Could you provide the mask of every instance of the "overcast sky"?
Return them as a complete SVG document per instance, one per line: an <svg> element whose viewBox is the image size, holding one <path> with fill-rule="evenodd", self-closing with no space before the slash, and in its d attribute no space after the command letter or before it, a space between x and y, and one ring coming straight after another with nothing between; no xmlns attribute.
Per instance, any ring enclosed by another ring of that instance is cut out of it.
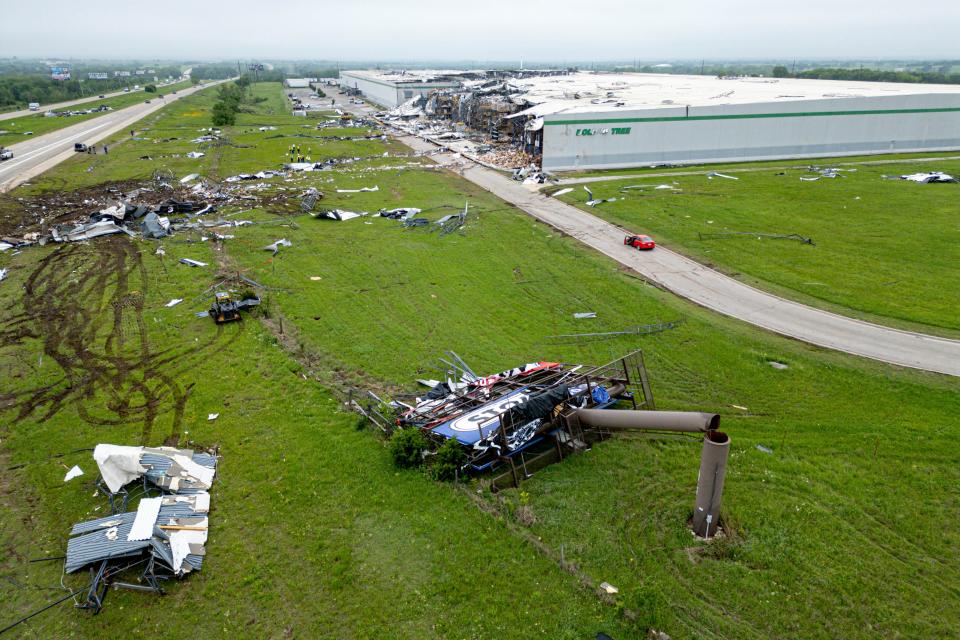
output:
<svg viewBox="0 0 960 640"><path fill-rule="evenodd" d="M863 0L855 2L840 0L761 1L741 0L632 1L592 0L496 0L441 2L414 0L339 0L335 2L302 0L111 0L1 0L0 13L0 56L145 58L284 59L574 60L717 58L960 58L960 2L919 0Z"/></svg>

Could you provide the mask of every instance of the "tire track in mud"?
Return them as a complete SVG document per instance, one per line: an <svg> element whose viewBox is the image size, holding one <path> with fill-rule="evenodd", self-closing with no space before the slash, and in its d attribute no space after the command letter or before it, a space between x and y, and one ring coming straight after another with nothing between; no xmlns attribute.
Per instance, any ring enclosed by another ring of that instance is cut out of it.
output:
<svg viewBox="0 0 960 640"><path fill-rule="evenodd" d="M169 421L169 431L163 442L175 445L180 437L185 406L194 383L183 382L188 374L199 369L204 360L239 337L243 323L234 323L238 328L219 326L200 342L165 344L159 348L151 342L143 315L149 277L137 246L127 237L100 238L95 244L76 244L59 247L41 260L26 281L21 309L0 323L0 349L22 350L28 340L40 340L44 356L54 360L59 371L34 387L0 394L0 411L15 411L14 425L31 417L42 421L50 418L68 406L73 407L82 420L90 424L109 426L140 424L140 443L149 444L157 423Z"/></svg>

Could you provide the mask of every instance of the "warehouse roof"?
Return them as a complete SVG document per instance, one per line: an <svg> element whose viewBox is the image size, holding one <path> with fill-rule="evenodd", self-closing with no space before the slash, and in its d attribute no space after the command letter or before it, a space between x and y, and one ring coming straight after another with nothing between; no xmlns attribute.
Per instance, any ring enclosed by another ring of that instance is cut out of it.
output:
<svg viewBox="0 0 960 640"><path fill-rule="evenodd" d="M712 76L624 73L594 73L579 72L568 75L511 79L510 84L517 92L517 97L537 105L528 112L538 115L661 108L683 106L706 106L797 101L822 99L937 94L960 94L960 85L946 85L868 82L837 80L759 78L753 77L719 78Z"/></svg>
<svg viewBox="0 0 960 640"><path fill-rule="evenodd" d="M465 78L486 73L482 71L448 70L405 70L401 71L357 70L341 71L341 77L345 75L381 83L400 84L442 84L446 85L459 82Z"/></svg>

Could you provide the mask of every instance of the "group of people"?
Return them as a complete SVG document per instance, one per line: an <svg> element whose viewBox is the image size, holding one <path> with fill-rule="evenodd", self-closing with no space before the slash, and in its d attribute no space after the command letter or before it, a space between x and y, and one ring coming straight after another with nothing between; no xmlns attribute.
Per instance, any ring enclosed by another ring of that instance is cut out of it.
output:
<svg viewBox="0 0 960 640"><path fill-rule="evenodd" d="M304 154L299 144L291 144L288 150L289 160L291 163L295 162L299 163L308 162L312 162L310 155L311 150L307 147L306 154Z"/></svg>

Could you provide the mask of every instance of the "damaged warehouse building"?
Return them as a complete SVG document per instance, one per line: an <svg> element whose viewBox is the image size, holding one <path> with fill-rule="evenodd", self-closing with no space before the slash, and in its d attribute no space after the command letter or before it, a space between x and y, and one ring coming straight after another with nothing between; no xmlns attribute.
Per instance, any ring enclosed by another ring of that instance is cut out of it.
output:
<svg viewBox="0 0 960 640"><path fill-rule="evenodd" d="M461 136L486 144L509 144L539 160L543 170L578 170L678 164L953 150L960 148L960 90L959 86L749 77L718 77L628 73L592 73L570 70L524 71L417 71L405 72L351 71L341 73L340 86L390 110L391 118L420 122L447 122Z"/></svg>

